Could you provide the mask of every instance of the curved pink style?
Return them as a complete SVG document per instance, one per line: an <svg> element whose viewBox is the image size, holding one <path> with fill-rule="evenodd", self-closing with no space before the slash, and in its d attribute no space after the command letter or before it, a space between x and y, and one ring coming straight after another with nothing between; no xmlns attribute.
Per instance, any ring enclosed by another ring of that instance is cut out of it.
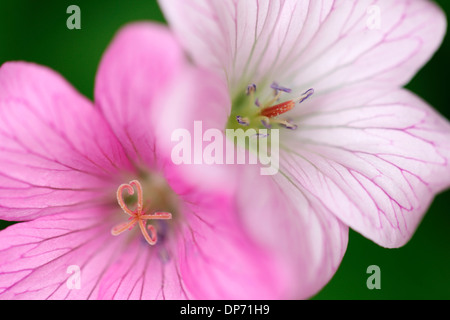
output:
<svg viewBox="0 0 450 320"><path fill-rule="evenodd" d="M145 239L150 245L155 245L157 241L157 234L153 225L146 226L146 220L168 220L172 219L171 213L161 212L155 212L154 214L148 215L143 212L143 192L141 184L138 180L134 180L127 184L120 185L117 191L117 199L120 206L124 212L131 216L130 221L126 223L122 223L112 228L111 233L116 236L127 230L131 230L137 222ZM129 195L133 195L135 187L137 191L137 208L133 211L128 208L123 198L123 190L127 190Z"/></svg>

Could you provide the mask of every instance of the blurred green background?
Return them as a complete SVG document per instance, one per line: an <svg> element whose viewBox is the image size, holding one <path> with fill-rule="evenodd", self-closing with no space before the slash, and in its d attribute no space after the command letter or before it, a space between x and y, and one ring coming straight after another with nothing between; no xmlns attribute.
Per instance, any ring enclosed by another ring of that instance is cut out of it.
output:
<svg viewBox="0 0 450 320"><path fill-rule="evenodd" d="M155 0L89 1L71 1L1 0L0 5L0 64L9 60L22 60L34 62L48 66L59 72L83 94L92 100L95 75L102 54L117 30L126 23L138 20L153 20L165 22ZM314 299L450 299L450 190L437 197L411 241L405 246L399 249L384 249L367 240L351 230L348 249L340 267L333 279ZM431 61L420 72L407 87L424 98L450 120L449 88L450 66L450 36L447 36L442 46ZM66 21L69 16L66 12L67 6L77 4L81 9L81 30L69 30L66 26ZM366 281L369 276L366 272L369 265L378 265L381 270L381 290L369 290L366 285ZM450 13L450 0L439 0L437 1L449 16ZM11 224L0 220L0 230Z"/></svg>

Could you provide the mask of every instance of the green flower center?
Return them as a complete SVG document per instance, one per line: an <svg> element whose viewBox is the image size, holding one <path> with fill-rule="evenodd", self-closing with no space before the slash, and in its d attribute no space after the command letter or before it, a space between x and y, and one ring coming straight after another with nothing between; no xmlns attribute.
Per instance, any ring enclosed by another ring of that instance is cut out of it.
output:
<svg viewBox="0 0 450 320"><path fill-rule="evenodd" d="M248 85L246 91L237 95L233 101L231 113L227 123L227 129L254 129L259 134L263 128L265 133L266 132L277 126L292 130L297 129L297 125L293 124L289 119L281 116L294 108L297 103L300 103L308 99L314 92L313 88L308 90L295 99L280 102L283 93L291 93L291 89L279 86L276 82L270 86L274 91L273 97L262 99L256 95L257 87L255 84Z"/></svg>

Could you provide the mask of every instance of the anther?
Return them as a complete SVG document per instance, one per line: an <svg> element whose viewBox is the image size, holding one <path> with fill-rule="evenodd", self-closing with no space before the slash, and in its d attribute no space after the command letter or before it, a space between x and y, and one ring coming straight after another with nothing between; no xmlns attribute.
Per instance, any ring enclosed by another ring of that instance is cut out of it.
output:
<svg viewBox="0 0 450 320"><path fill-rule="evenodd" d="M261 122L265 128L270 129L271 129L270 119L267 117L263 116L262 118L261 116Z"/></svg>
<svg viewBox="0 0 450 320"><path fill-rule="evenodd" d="M277 85L279 84L275 82L274 81L270 87L275 90L275 94L276 96L279 92L280 91L288 93L290 93L293 91L289 88L284 87Z"/></svg>
<svg viewBox="0 0 450 320"><path fill-rule="evenodd" d="M280 120L276 122L278 123L278 124L287 129L294 130L295 130L299 127L295 124L291 122L293 121L289 120Z"/></svg>
<svg viewBox="0 0 450 320"><path fill-rule="evenodd" d="M314 89L312 88L310 89L305 92L299 97L293 100L295 102L301 103L303 102L314 94Z"/></svg>
<svg viewBox="0 0 450 320"><path fill-rule="evenodd" d="M245 126L249 126L250 122L248 118L244 118L241 116L237 116L236 119L239 124Z"/></svg>
<svg viewBox="0 0 450 320"><path fill-rule="evenodd" d="M248 95L252 94L256 92L256 84L252 84L248 86L246 90L246 94Z"/></svg>
<svg viewBox="0 0 450 320"><path fill-rule="evenodd" d="M269 135L268 133L264 134L262 133L257 133L253 135L252 138L259 139L263 139L268 137Z"/></svg>

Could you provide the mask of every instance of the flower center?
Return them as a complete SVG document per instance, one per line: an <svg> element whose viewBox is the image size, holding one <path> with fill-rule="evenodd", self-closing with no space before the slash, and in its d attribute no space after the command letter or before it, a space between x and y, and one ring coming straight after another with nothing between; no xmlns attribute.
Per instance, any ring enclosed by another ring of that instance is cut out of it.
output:
<svg viewBox="0 0 450 320"><path fill-rule="evenodd" d="M242 95L235 100L233 104L233 109L227 125L228 129L237 129L241 127L252 128L256 130L263 129L270 129L276 125L289 129L294 130L298 127L287 118L279 117L293 109L297 103L301 103L315 93L312 88L306 91L296 98L291 100L285 101L280 103L279 101L284 93L292 93L291 89L281 86L276 83L272 83L271 88L274 92L272 97L269 97L266 101L262 101L256 96L257 86L254 84L249 85L246 90L245 95Z"/></svg>
<svg viewBox="0 0 450 320"><path fill-rule="evenodd" d="M174 193L161 177L152 176L152 181L144 186L148 194L144 198L144 188L139 180L132 180L127 184L123 184L118 187L116 195L118 203L124 213L129 216L128 221L119 224L112 228L111 233L115 236L132 229L138 224L141 232L148 244L155 245L158 240L158 234L164 240L169 229L168 222L177 218L177 212L176 197Z"/></svg>

